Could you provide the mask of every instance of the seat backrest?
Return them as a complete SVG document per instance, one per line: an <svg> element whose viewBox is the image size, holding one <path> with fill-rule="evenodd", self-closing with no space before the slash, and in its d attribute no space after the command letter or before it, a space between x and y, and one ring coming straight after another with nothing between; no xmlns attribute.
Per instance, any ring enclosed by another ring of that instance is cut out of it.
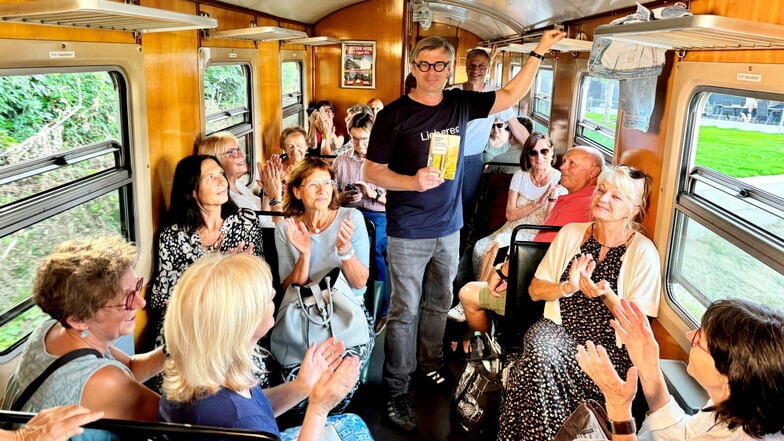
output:
<svg viewBox="0 0 784 441"><path fill-rule="evenodd" d="M105 430L120 435L120 439L164 440L191 440L195 439L214 440L237 440L280 441L280 438L270 433L247 430L174 423L164 422L149 422L113 419L104 418L88 424L82 427ZM0 411L0 422L22 424L26 423L35 414L22 412Z"/></svg>
<svg viewBox="0 0 784 441"><path fill-rule="evenodd" d="M518 233L523 230L558 231L561 226L552 226L523 224L516 227L513 232L510 244L510 256L509 275L505 311L502 328L505 342L511 344L519 343L529 327L543 315L544 302L534 302L528 293L528 288L541 261L550 244L546 242L537 242L518 239Z"/></svg>
<svg viewBox="0 0 784 441"><path fill-rule="evenodd" d="M273 286L275 289L277 294L282 294L281 286L278 268L278 258L275 237L275 227L261 227L262 238L262 242L265 261L269 264L271 270ZM279 306L277 302L282 299L282 295L276 295L276 308Z"/></svg>
<svg viewBox="0 0 784 441"><path fill-rule="evenodd" d="M377 320L377 308L381 300L380 298L376 298L375 281L377 272L375 254L375 247L376 229L374 224L371 219L363 216L369 238L369 275L367 281L367 289L365 295L365 303L366 307L373 317Z"/></svg>

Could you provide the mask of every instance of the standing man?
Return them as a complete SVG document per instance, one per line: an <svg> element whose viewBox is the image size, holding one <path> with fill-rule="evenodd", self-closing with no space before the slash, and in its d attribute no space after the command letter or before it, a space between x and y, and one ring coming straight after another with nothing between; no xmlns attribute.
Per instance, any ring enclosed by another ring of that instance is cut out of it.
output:
<svg viewBox="0 0 784 441"><path fill-rule="evenodd" d="M411 431L417 427L408 393L410 377L417 367L424 373L423 380L437 385L445 382L440 370L443 364L442 345L447 314L452 302L452 282L457 269L462 212L461 193L463 173L463 160L458 162L454 179L445 180L436 168L428 167L429 140L434 132L459 137L461 156L467 122L508 108L521 99L530 88L544 53L565 35L559 31L546 31L522 70L503 88L497 91L483 93L444 89L454 63L454 48L441 37L428 37L418 42L411 54L411 70L416 80L416 88L388 105L379 115L372 132L364 169L365 180L388 190L387 201L388 259L393 290L387 328L383 382L389 394L388 416L400 428Z"/></svg>
<svg viewBox="0 0 784 441"><path fill-rule="evenodd" d="M469 122L465 134L465 145L463 154L464 162L462 197L464 219L468 219L473 213L476 201L476 194L480 181L483 169L483 159L482 154L487 144L492 125L495 119L506 122L513 138L521 145L526 141L530 133L516 118L516 112L510 107L483 118L474 119ZM466 71L468 82L454 85L453 88L469 91L485 92L497 89L489 84L487 72L492 58L485 50L476 48L470 50L466 57Z"/></svg>

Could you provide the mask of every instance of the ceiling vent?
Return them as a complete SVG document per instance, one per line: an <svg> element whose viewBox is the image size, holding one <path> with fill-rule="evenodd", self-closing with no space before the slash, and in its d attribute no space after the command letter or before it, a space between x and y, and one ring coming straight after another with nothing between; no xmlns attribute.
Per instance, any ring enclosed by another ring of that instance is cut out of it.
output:
<svg viewBox="0 0 784 441"><path fill-rule="evenodd" d="M145 33L213 28L217 27L217 20L210 18L146 7L126 3L103 0L37 0L18 3L0 5L0 20L10 22L107 30L115 30Z"/></svg>

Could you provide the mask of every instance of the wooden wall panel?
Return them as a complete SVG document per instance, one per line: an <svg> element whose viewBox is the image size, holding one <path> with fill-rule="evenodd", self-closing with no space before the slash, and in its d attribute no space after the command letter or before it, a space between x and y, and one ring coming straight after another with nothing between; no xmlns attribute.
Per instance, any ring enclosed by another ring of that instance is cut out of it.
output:
<svg viewBox="0 0 784 441"><path fill-rule="evenodd" d="M369 40L376 41L376 89L340 89L341 59L341 45L315 47L313 58L313 89L312 100L329 99L337 106L336 125L343 126L346 109L356 103L365 103L373 97L377 97L387 104L400 96L403 82L404 38L404 1L396 0L368 0L337 12L318 22L314 28L315 35L324 35L340 39Z"/></svg>

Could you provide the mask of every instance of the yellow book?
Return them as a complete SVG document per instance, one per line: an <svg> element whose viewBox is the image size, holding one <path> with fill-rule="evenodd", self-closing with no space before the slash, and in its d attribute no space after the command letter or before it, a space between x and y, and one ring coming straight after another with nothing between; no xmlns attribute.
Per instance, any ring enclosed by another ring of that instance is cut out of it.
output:
<svg viewBox="0 0 784 441"><path fill-rule="evenodd" d="M431 133L428 161L428 166L441 170L441 177L445 179L451 180L455 179L459 157L460 136L441 133Z"/></svg>

